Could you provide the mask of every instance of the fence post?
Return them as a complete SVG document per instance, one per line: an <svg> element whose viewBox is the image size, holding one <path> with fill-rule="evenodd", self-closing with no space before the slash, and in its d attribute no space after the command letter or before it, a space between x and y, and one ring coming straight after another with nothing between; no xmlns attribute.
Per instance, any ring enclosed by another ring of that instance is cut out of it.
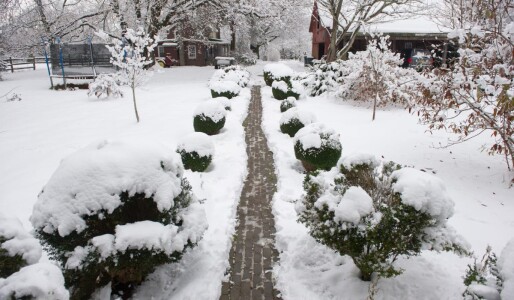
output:
<svg viewBox="0 0 514 300"><path fill-rule="evenodd" d="M36 59L34 55L33 60L33 70L36 70Z"/></svg>
<svg viewBox="0 0 514 300"><path fill-rule="evenodd" d="M10 60L11 69L11 72L14 73L14 69L12 57L11 56L9 60Z"/></svg>

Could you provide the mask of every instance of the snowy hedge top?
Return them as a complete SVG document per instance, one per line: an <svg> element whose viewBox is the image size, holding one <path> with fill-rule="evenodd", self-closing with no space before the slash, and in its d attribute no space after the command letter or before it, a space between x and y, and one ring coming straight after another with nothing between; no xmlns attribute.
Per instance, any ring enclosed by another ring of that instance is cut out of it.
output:
<svg viewBox="0 0 514 300"><path fill-rule="evenodd" d="M393 183L393 190L401 194L402 202L414 208L419 211L429 214L433 217L440 221L444 221L453 215L454 209L454 203L451 199L442 180L431 174L411 168L403 168L392 173L391 177L397 181Z"/></svg>
<svg viewBox="0 0 514 300"><path fill-rule="evenodd" d="M333 130L325 127L325 125L321 123L313 123L304 127L297 132L294 138L294 143L300 143L303 150L306 150L311 148L315 148L319 149L327 146L334 149L340 149L341 145L339 141L339 135Z"/></svg>
<svg viewBox="0 0 514 300"><path fill-rule="evenodd" d="M202 115L209 118L214 122L218 122L224 118L226 117L226 111L224 107L219 102L213 101L208 101L199 105L196 109L194 113L194 116L200 116Z"/></svg>
<svg viewBox="0 0 514 300"><path fill-rule="evenodd" d="M282 114L280 121L280 125L291 123L291 121L295 119L297 120L304 125L307 125L315 122L316 118L314 114L310 112L301 110L295 107L293 107Z"/></svg>
<svg viewBox="0 0 514 300"><path fill-rule="evenodd" d="M381 163L375 156L371 154L361 153L355 153L357 154L352 154L344 157L340 162L346 169L350 169L355 166L359 165L366 164L374 168L378 167Z"/></svg>
<svg viewBox="0 0 514 300"><path fill-rule="evenodd" d="M162 145L149 143L134 143L102 141L90 145L76 152L63 160L40 194L34 207L31 222L36 229L41 229L48 234L57 231L63 237L74 231L81 232L87 227L83 216L92 215L106 210L108 214L121 205L120 194L127 191L131 195L141 193L148 197L152 197L158 209L162 211L167 210L174 206L174 200L181 192L181 180L183 169L177 154Z"/></svg>
<svg viewBox="0 0 514 300"><path fill-rule="evenodd" d="M334 212L334 220L337 222L350 222L356 225L360 223L361 219L374 211L372 198L360 187L353 186L348 188L342 196L337 194L327 193L323 195L315 202L315 206L320 209L326 204L330 210Z"/></svg>
<svg viewBox="0 0 514 300"><path fill-rule="evenodd" d="M28 266L21 269L4 280L0 278L0 299L11 299L11 296L16 295L16 299L21 299L24 297L31 299L43 300L47 299L60 300L65 300L69 299L69 293L64 286L64 278L60 269L56 266L50 263L40 263Z"/></svg>
<svg viewBox="0 0 514 300"><path fill-rule="evenodd" d="M297 100L293 97L287 97L287 99L283 100L283 102L281 103L285 104L289 104L293 106L296 106L296 102Z"/></svg>
<svg viewBox="0 0 514 300"><path fill-rule="evenodd" d="M200 132L196 132L186 136L182 141L178 144L177 151L181 152L184 151L190 153L195 152L202 157L213 156L215 152L215 148L213 143L208 135L204 133Z"/></svg>
<svg viewBox="0 0 514 300"><path fill-rule="evenodd" d="M277 89L285 93L287 92L289 88L286 82L284 81L273 81L272 86L272 88Z"/></svg>
<svg viewBox="0 0 514 300"><path fill-rule="evenodd" d="M231 66L233 67L217 70L211 78L210 82L221 81L231 81L237 83L239 86L244 87L249 83L250 77L250 73L246 70L238 66Z"/></svg>
<svg viewBox="0 0 514 300"><path fill-rule="evenodd" d="M231 102L228 98L224 97L216 97L209 101L219 102L226 110L231 110L232 103Z"/></svg>
<svg viewBox="0 0 514 300"><path fill-rule="evenodd" d="M283 64L279 63L271 63L273 64L269 64L265 65L263 71L267 73L271 73L274 77L278 78L281 77L290 77L294 76L294 71L289 67Z"/></svg>
<svg viewBox="0 0 514 300"><path fill-rule="evenodd" d="M514 238L510 240L502 251L498 262L498 266L500 269L500 273L503 279L503 289L501 293L501 299L514 299Z"/></svg>
<svg viewBox="0 0 514 300"><path fill-rule="evenodd" d="M0 248L5 249L10 256L20 255L28 264L34 264L41 258L42 250L38 240L33 237L27 232L24 229L21 222L17 218L8 217L0 213L0 240L4 240L6 241L0 244Z"/></svg>
<svg viewBox="0 0 514 300"><path fill-rule="evenodd" d="M229 92L233 93L234 94L239 94L241 89L241 88L236 82L230 81L211 81L209 84L209 88L213 91L218 93Z"/></svg>

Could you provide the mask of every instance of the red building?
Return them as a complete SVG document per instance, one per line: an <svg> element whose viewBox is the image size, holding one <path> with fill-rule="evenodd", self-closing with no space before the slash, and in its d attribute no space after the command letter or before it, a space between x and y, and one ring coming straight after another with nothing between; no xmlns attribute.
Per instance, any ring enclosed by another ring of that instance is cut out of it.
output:
<svg viewBox="0 0 514 300"><path fill-rule="evenodd" d="M315 0L312 14L310 23L309 30L312 34L312 57L316 59L321 59L327 53L330 43L330 29L332 26L331 19L326 17L322 11L321 17L318 7L317 3Z"/></svg>

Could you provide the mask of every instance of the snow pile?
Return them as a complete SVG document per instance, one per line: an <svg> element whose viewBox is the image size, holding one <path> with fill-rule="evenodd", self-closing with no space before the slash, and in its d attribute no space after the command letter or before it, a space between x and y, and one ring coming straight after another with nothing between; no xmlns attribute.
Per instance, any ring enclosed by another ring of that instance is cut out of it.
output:
<svg viewBox="0 0 514 300"><path fill-rule="evenodd" d="M346 169L350 169L354 167L355 166L365 164L370 166L374 168L378 167L381 163L375 156L370 154L364 153L353 153L355 154L348 155L342 158L341 163Z"/></svg>
<svg viewBox="0 0 514 300"><path fill-rule="evenodd" d="M501 253L498 263L500 269L500 273L503 279L503 289L501 293L502 299L514 299L514 239L511 239L504 248Z"/></svg>
<svg viewBox="0 0 514 300"><path fill-rule="evenodd" d="M4 243L0 243L0 249L1 248L7 251L8 255L12 257L17 255L22 257L27 264L33 264L39 261L41 257L42 251L40 244L37 240L25 231L21 223L18 219L5 216L4 214L0 213L0 242L4 239Z"/></svg>
<svg viewBox="0 0 514 300"><path fill-rule="evenodd" d="M403 168L392 173L391 177L397 181L393 185L394 192L400 193L402 201L405 204L413 207L417 210L429 214L438 220L443 221L453 215L454 209L454 204L447 192L446 188L442 180L435 176L412 168Z"/></svg>
<svg viewBox="0 0 514 300"><path fill-rule="evenodd" d="M220 103L227 111L231 111L232 109L231 101L226 97L216 97L211 100Z"/></svg>
<svg viewBox="0 0 514 300"><path fill-rule="evenodd" d="M172 151L160 145L151 145L120 142L103 141L94 143L62 160L60 165L40 194L34 207L31 222L36 229L40 229L49 234L58 231L60 236L64 237L75 231L79 233L86 229L86 223L84 217L103 212L111 213L122 204L119 194L126 191L130 196L140 193L152 198L160 211L168 210L174 206L174 198L178 196L181 191L181 185L182 167L175 162L179 160Z"/></svg>
<svg viewBox="0 0 514 300"><path fill-rule="evenodd" d="M269 73L271 74L273 78L279 78L290 77L294 76L294 71L288 66L284 64L280 63L271 63L273 64L268 64L264 66L263 70L265 73Z"/></svg>
<svg viewBox="0 0 514 300"><path fill-rule="evenodd" d="M194 113L194 116L201 116L209 118L214 122L216 123L220 121L224 118L225 118L227 113L226 112L225 108L218 102L212 101L208 101L199 105L196 109Z"/></svg>
<svg viewBox="0 0 514 300"><path fill-rule="evenodd" d="M322 123L312 123L299 130L296 134L294 138L294 142L295 144L299 143L303 151L313 148L319 149L326 146L332 148L337 149L341 149L341 145L339 141L339 134L333 130L328 128Z"/></svg>
<svg viewBox="0 0 514 300"><path fill-rule="evenodd" d="M356 225L358 225L361 219L374 211L372 199L362 188L358 187L352 186L346 192L343 196L329 193L322 196L315 202L314 206L320 209L325 205L328 205L329 209L334 212L334 219L338 222L350 222Z"/></svg>
<svg viewBox="0 0 514 300"><path fill-rule="evenodd" d="M0 299L21 299L25 297L32 299L44 300L48 299L57 300L65 300L69 299L69 293L64 287L64 278L59 268L53 264L47 263L38 263L23 268L18 272L13 274L6 279L0 279Z"/></svg>
<svg viewBox="0 0 514 300"><path fill-rule="evenodd" d="M277 89L285 93L287 93L289 89L289 88L286 82L284 81L273 81L272 86L273 89Z"/></svg>
<svg viewBox="0 0 514 300"><path fill-rule="evenodd" d="M282 114L282 116L280 120L280 125L286 124L290 123L294 121L297 121L303 124L303 125L307 125L316 122L316 116L310 112L306 111L300 110L297 108L291 108Z"/></svg>
<svg viewBox="0 0 514 300"><path fill-rule="evenodd" d="M209 84L209 88L213 91L220 94L225 93L230 93L236 95L240 93L241 89L241 88L236 82L230 81L211 81Z"/></svg>
<svg viewBox="0 0 514 300"><path fill-rule="evenodd" d="M178 152L184 151L189 153L196 152L198 155L203 157L208 156L213 156L215 153L215 149L214 144L206 133L196 132L186 136L182 141L178 144L177 149Z"/></svg>

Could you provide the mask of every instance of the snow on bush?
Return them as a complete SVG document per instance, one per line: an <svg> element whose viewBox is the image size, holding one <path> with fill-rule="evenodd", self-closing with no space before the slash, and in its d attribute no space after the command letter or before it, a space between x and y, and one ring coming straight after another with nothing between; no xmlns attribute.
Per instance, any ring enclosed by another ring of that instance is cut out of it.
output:
<svg viewBox="0 0 514 300"><path fill-rule="evenodd" d="M107 98L111 97L111 96L115 98L119 97L123 97L123 93L120 86L123 85L120 81L118 74L100 74L95 78L94 82L89 84L89 89L88 96L95 96L98 98Z"/></svg>
<svg viewBox="0 0 514 300"><path fill-rule="evenodd" d="M224 107L219 103L214 101L208 101L198 106L194 113L194 120L193 124L196 132L201 132L205 133L209 135L214 135L219 133L219 132L224 126L226 118L226 111Z"/></svg>
<svg viewBox="0 0 514 300"><path fill-rule="evenodd" d="M210 164L215 151L214 145L207 134L198 132L188 135L178 144L177 151L181 156L184 167L193 171L200 172L205 171Z"/></svg>
<svg viewBox="0 0 514 300"><path fill-rule="evenodd" d="M271 63L273 64L268 64L264 66L263 70L264 78L266 85L271 86L273 82L273 81L277 80L278 81L284 81L289 82L294 75L294 71L289 67L283 64L279 63Z"/></svg>
<svg viewBox="0 0 514 300"><path fill-rule="evenodd" d="M213 98L220 97L225 97L229 99L231 99L236 96L239 95L241 88L236 82L231 81L227 81L223 80L225 81L212 81L209 83L209 87L211 90L211 94Z"/></svg>
<svg viewBox="0 0 514 300"><path fill-rule="evenodd" d="M275 99L279 100L283 100L289 97L294 97L292 98L298 99L299 98L302 91L302 89L301 84L295 81L289 81L275 80L272 84L272 93Z"/></svg>
<svg viewBox="0 0 514 300"><path fill-rule="evenodd" d="M69 293L64 286L64 279L60 269L55 265L48 263L37 263L23 268L5 279L0 279L0 299L24 299L45 300L49 299L56 300L66 300L70 297Z"/></svg>
<svg viewBox="0 0 514 300"><path fill-rule="evenodd" d="M308 76L304 76L303 81L305 86L309 88L311 96L318 96L324 93L329 92L335 92L339 90L339 87L343 82L344 77L350 75L345 73L349 69L344 67L345 62L339 60L333 62L327 63L315 64L312 73Z"/></svg>
<svg viewBox="0 0 514 300"><path fill-rule="evenodd" d="M294 149L296 158L300 160L307 171L313 171L319 169L328 170L336 165L341 155L342 147L339 139L339 135L334 131L325 127L322 123L313 123L299 130L294 137Z"/></svg>
<svg viewBox="0 0 514 300"><path fill-rule="evenodd" d="M245 69L239 66L228 66L228 67L216 71L211 78L210 82L223 81L231 81L236 83L243 88L247 86L250 80L250 73Z"/></svg>
<svg viewBox="0 0 514 300"><path fill-rule="evenodd" d="M16 272L23 267L38 262L41 256L42 252L41 246L37 240L25 231L21 223L18 219L6 216L0 213L0 278L4 278Z"/></svg>
<svg viewBox="0 0 514 300"><path fill-rule="evenodd" d="M232 107L231 102L228 98L224 97L217 97L212 100L220 104L224 107L225 110L230 111Z"/></svg>
<svg viewBox="0 0 514 300"><path fill-rule="evenodd" d="M501 277L503 278L503 289L501 293L501 299L514 299L514 239L511 239L502 251L500 257L498 264L499 265Z"/></svg>
<svg viewBox="0 0 514 300"><path fill-rule="evenodd" d="M305 195L296 206L300 221L308 227L311 235L318 241L344 255L350 256L361 272L361 279L370 281L373 273L380 277L391 277L401 274L402 270L393 265L399 256L407 256L418 255L422 250L453 251L459 254L468 254L466 244L447 223L447 219L453 214L453 202L448 195L441 180L430 174L409 168L404 168L391 162L381 162L372 156L364 155L355 155L342 160L341 164L329 172L320 172L307 175L304 182Z"/></svg>
<svg viewBox="0 0 514 300"><path fill-rule="evenodd" d="M280 110L281 112L285 112L290 109L294 107L296 107L296 99L293 97L288 97L288 98L281 102L280 106Z"/></svg>
<svg viewBox="0 0 514 300"><path fill-rule="evenodd" d="M280 126L281 132L287 134L293 138L297 132L302 128L309 124L314 123L316 119L315 115L310 112L297 109L298 108L292 108L282 114L280 121Z"/></svg>
<svg viewBox="0 0 514 300"><path fill-rule="evenodd" d="M491 247L487 247L486 252L479 262L475 257L475 262L469 265L464 278L464 283L467 287L463 294L463 298L466 300L477 300L481 299L492 300L500 300L500 294L503 283L497 264L497 256L491 251Z"/></svg>
<svg viewBox="0 0 514 300"><path fill-rule="evenodd" d="M64 159L40 194L34 208L31 220L38 236L48 249L49 255L64 267L64 278L73 298L87 298L97 289L112 282L113 294L129 297L134 287L159 265L179 260L186 249L194 246L200 239L207 226L204 211L192 193L189 184L182 176L183 170L177 155L165 147L152 144L101 141L80 150Z"/></svg>

